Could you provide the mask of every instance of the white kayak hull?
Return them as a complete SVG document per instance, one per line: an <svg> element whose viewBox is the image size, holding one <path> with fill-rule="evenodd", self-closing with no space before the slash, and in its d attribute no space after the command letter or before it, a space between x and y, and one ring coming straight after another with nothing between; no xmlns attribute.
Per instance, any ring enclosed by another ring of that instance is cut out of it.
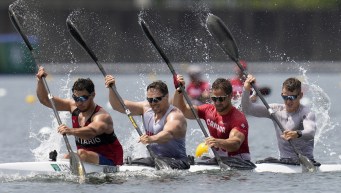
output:
<svg viewBox="0 0 341 193"><path fill-rule="evenodd" d="M19 173L23 172L36 173L70 173L70 164L68 160L61 160L63 161L51 162L53 161L39 162L24 162L4 163L0 163L0 173ZM151 171L155 170L155 168L146 166L138 165L109 166L91 164L87 163L83 163L87 173L111 173L133 171L131 172L148 170ZM262 172L285 173L302 173L302 169L301 166L286 165L282 164L272 163L264 163L260 164L256 164L257 167L252 172ZM317 167L317 172L341 172L341 164L323 164L319 167ZM220 170L220 167L216 165L191 165L189 172L196 172L205 171Z"/></svg>

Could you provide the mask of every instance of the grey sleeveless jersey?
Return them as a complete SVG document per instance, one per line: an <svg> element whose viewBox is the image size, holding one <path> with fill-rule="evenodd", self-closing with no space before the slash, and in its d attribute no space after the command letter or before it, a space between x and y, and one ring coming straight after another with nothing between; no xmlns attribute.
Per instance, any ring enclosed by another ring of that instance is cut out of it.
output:
<svg viewBox="0 0 341 193"><path fill-rule="evenodd" d="M316 126L315 115L310 109L311 108L301 105L297 111L292 113L288 113L285 109L285 104L269 104L270 108L274 111L276 116L286 131L287 130L293 131L300 130L302 133L302 137L291 140L293 145L296 147L301 154L306 156L310 159L314 159L313 155L314 145L314 138L316 130ZM270 114L266 108L263 104L252 103L249 99L249 93L244 91L243 90L242 101L242 110L245 114L250 115L257 117L262 117L271 118ZM289 142L281 138L282 131L281 131L276 122L274 123L280 156L280 158L291 158L298 161L298 158Z"/></svg>
<svg viewBox="0 0 341 193"><path fill-rule="evenodd" d="M158 155L162 157L178 158L182 158L187 157L186 151L186 147L185 138L182 138L178 139L173 139L163 144L152 143L150 146L154 152ZM169 114L175 107L171 105L170 106L164 116L157 122L155 122L154 116L155 114L150 107L143 115L143 123L147 134L150 135L154 135L158 133L163 130L166 120L166 119Z"/></svg>

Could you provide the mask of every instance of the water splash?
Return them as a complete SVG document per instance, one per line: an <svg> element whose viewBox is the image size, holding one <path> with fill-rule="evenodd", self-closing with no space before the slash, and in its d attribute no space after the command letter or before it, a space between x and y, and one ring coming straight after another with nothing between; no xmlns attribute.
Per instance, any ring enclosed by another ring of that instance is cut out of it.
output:
<svg viewBox="0 0 341 193"><path fill-rule="evenodd" d="M317 130L315 136L315 146L319 144L323 145L326 149L324 152L330 156L336 155L336 154L329 144L324 142L329 140L327 139L328 133L335 129L339 124L332 121L329 113L331 106L331 101L329 97L325 91L319 86L314 82L310 81L306 73L308 71L301 67L299 69L302 74L300 78L302 82L302 87L304 94L304 98L308 98L307 103L315 114L317 119Z"/></svg>
<svg viewBox="0 0 341 193"><path fill-rule="evenodd" d="M205 32L205 21L209 11L204 1L197 1L199 2L192 3L186 8L192 11L191 12L180 16L184 18L174 20L161 18L163 16L145 9L147 10L141 10L138 16L138 21L144 20L148 25L156 41L168 57L171 62L173 63L177 62L179 64L174 64L175 71L180 74L184 74L186 70L182 64L183 62L190 63L204 62L207 77L209 80L210 73L207 71L213 71L214 67L209 64L210 54L210 48L209 43L213 40L208 36L203 36L202 32ZM150 57L152 60L159 59L159 54L151 45L150 49L151 53L146 53L146 57ZM169 71L166 67L164 68L159 68L155 69L158 73L160 72ZM177 26L180 25L180 30L174 28L173 26ZM202 28L202 30L198 30L198 28ZM141 43L145 44L145 40ZM160 60L163 64L165 62ZM178 23L175 25L172 23Z"/></svg>
<svg viewBox="0 0 341 193"><path fill-rule="evenodd" d="M81 33L87 44L94 52L100 61L103 62L112 63L112 61L115 61L117 55L112 53L117 53L117 49L118 45L117 39L123 39L120 37L118 37L117 33L113 31L109 22L107 21L113 20L106 15L102 15L99 13L92 10L88 10L83 8L73 10L68 16L67 19L73 22L77 28ZM76 50L81 52L81 54L86 54L83 50L79 48L78 44ZM76 41L72 41L72 44L77 44ZM85 58L90 58L87 54Z"/></svg>
<svg viewBox="0 0 341 193"><path fill-rule="evenodd" d="M48 183L54 182L59 183L57 182L69 183L73 184L75 183L77 184L79 179L77 176L69 174L57 173L45 174L41 174L35 173L29 172L31 173L16 173L10 174L12 173L6 174L0 174L0 183L27 182L35 183L39 182Z"/></svg>
<svg viewBox="0 0 341 193"><path fill-rule="evenodd" d="M139 138L138 134L134 128L132 128L132 129L128 135L129 136L125 141L123 147L124 147L125 157L130 156L134 159L135 158L139 158L149 156L149 154L145 145L141 143L138 143L139 139ZM139 128L144 128L140 126Z"/></svg>
<svg viewBox="0 0 341 193"><path fill-rule="evenodd" d="M57 131L58 126L59 126L57 121L53 113L54 112L51 112L50 117L52 119L51 126L49 127L44 127L39 130L38 133L31 131L29 137L38 141L39 145L39 146L32 150L31 150L35 158L35 161L46 161L48 160L49 152L56 150L58 154L59 155L57 159L62 158L63 156L61 152L61 148L64 144L62 140L61 141L62 137ZM61 83L60 92L65 96L60 96L63 98L70 98L71 96L70 90L70 86L69 86L71 82L70 74L68 74L66 79L62 79ZM64 123L68 120L70 119L70 113L68 112L59 112L60 119ZM32 127L31 130L33 130Z"/></svg>

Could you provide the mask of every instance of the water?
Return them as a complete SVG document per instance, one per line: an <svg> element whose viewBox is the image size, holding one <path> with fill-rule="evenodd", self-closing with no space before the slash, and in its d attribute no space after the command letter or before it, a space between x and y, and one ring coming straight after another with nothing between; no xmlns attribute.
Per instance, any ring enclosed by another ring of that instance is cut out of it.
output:
<svg viewBox="0 0 341 193"><path fill-rule="evenodd" d="M256 173L242 171L234 172L210 172L195 174L182 171L158 172L124 173L106 176L100 175L94 176L85 184L80 185L72 176L7 176L0 173L0 192L26 192L30 190L37 193L48 192L113 192L177 192L186 192L190 193L199 192L287 192L336 192L341 177L340 173L294 174ZM56 125L52 110L44 107L38 102L29 103L24 100L29 95L35 95L36 81L34 75L22 75L12 76L0 75L0 121L2 125L0 132L2 138L0 142L0 162L37 161L47 160L49 151L56 149L60 156L67 151L60 135L56 134ZM280 93L280 85L288 76L299 76L307 81L310 86L306 94L311 105L317 110L319 121L319 129L316 137L315 158L322 163L340 163L340 155L341 143L337 136L341 136L338 122L341 118L341 113L338 103L341 79L340 74L311 74L302 72L296 75L290 74L256 74L259 85L266 85L272 87L272 94L265 99L270 103L275 102L281 102ZM111 110L108 104L108 91L104 86L103 78L100 74L79 75L75 74L67 75L50 75L47 82L53 95L64 97L70 97L70 87L75 79L82 76L89 77L94 81L96 88L96 102L107 109L113 117L116 132L124 147L125 155L136 157L146 155L145 146L137 144L138 136L126 115ZM270 156L278 156L277 147L272 122L266 119L247 117L250 127L249 142L253 161ZM174 92L171 74L164 74L153 76L142 75L117 75L117 89L123 98L136 101L145 99L145 86L155 79L162 79L169 85L170 93ZM203 134L195 121L189 121L187 142L188 154L194 154L196 146L204 140ZM63 122L70 125L69 113L60 113ZM208 77L211 83L216 77L226 77L226 75L210 74ZM73 136L68 138L74 150L75 149ZM134 117L142 129L140 117Z"/></svg>

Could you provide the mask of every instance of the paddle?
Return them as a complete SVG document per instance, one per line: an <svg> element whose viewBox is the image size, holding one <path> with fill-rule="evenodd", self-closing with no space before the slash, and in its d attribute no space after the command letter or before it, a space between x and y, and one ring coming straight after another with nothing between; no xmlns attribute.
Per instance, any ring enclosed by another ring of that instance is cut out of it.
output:
<svg viewBox="0 0 341 193"><path fill-rule="evenodd" d="M143 19L139 19L141 20L139 22L142 28L142 29L147 37L151 42L157 50L163 59L166 63L172 74L173 74L173 78L175 78L178 76L177 75L172 65L167 57L163 51L156 42L151 33L147 25ZM199 117L195 111L193 107L193 105L190 99L187 94L183 85L180 85L181 92L182 92L185 98L185 99L189 106L203 133L206 138L209 137L209 136L204 127ZM216 150L212 147L211 148L214 154L221 169L226 170L230 170L230 168L228 165L224 164L221 158Z"/></svg>
<svg viewBox="0 0 341 193"><path fill-rule="evenodd" d="M83 164L80 159L80 158L77 154L72 151L70 144L66 135L64 133L63 138L64 140L68 151L70 156L70 167L72 174L76 175L80 177L80 182L84 182L86 173ZM12 23L23 39L26 45L30 51L37 66L39 68L40 66L37 61L37 57L35 51L29 41L26 35L23 33L22 28L15 13L13 9L13 4L9 6L9 13L10 19ZM42 78L44 86L48 94L48 97L52 107L55 117L56 118L59 125L62 125L62 122L56 109L52 94L51 94L45 78L44 75Z"/></svg>
<svg viewBox="0 0 341 193"><path fill-rule="evenodd" d="M108 76L107 75L107 74L103 67L98 60L97 56L95 54L86 43L83 37L70 18L67 18L66 23L70 33L72 36L90 56L94 61L97 65L104 77ZM117 91L115 85L111 85L111 88L117 97L121 105L124 109L126 114L136 130L138 132L139 136L142 136L142 133L136 122L131 114L130 110L128 109L123 100ZM170 167L167 163L160 159L153 151L150 146L151 145L146 146L151 156L155 163L156 168L159 169L169 169Z"/></svg>
<svg viewBox="0 0 341 193"><path fill-rule="evenodd" d="M240 63L239 58L239 52L237 46L233 37L229 30L222 20L213 14L209 14L207 18L206 23L207 28L209 32L214 38L218 44L229 57L236 63L243 73L246 78L248 73L243 67ZM288 142L292 147L294 151L297 155L302 166L303 171L307 171L312 172L316 171L316 168L312 162L305 156L299 153L296 147L292 143L290 139ZM255 91L268 110L273 121L275 121L283 133L284 129L284 128L277 118L274 113L275 113L270 107L264 98L262 94L255 84L251 83L252 86Z"/></svg>

